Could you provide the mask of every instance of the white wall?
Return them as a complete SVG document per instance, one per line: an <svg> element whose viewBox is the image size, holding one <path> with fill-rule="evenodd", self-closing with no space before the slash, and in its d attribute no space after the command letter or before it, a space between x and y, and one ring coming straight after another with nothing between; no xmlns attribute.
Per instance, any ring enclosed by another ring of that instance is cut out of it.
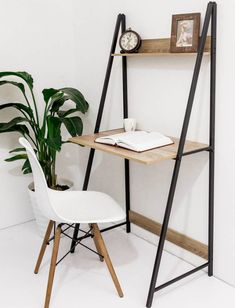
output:
<svg viewBox="0 0 235 308"><path fill-rule="evenodd" d="M86 132L92 132L100 97L116 16L119 12L127 15L127 24L140 33L143 38L170 37L171 15L176 13L201 12L203 20L207 2L203 0L191 1L136 1L130 0L126 1L102 0L98 1L58 0L44 1L38 0L8 1L3 4L0 12L1 62L1 70L26 70L34 76L38 100L43 105L40 91L45 87L75 86L83 92L90 104L90 111L84 120ZM218 1L218 41L216 138L217 144L216 152L215 215L215 275L235 286L235 277L232 270L235 253L235 243L233 238L235 217L233 179L235 171L233 157L230 153L234 153L233 130L233 80L234 62L233 58L234 42L232 31L233 12L235 8L234 0ZM158 130L170 135L179 135L191 79L194 57L159 57L159 58L128 59L129 110L130 116L138 119L139 127ZM203 242L207 243L208 153L202 153L184 159L175 198L170 226L175 229ZM146 167L131 162L131 200L133 209L161 222L173 167L173 162L165 162L160 165ZM22 177L18 163L8 164L2 161L0 176L1 185L0 228L28 220L32 215L25 192L30 176ZM123 180L123 161L119 158L97 153L92 172L91 188L108 192L124 205ZM209 59L204 58L188 138L207 142L208 133ZM115 59L102 126L102 130L122 126L121 59ZM63 149L58 162L58 173L70 178L81 188L88 154L88 150L67 144ZM17 136L10 135L0 136L1 159L7 157L7 151L17 144ZM0 101L20 99L19 95L10 88L0 88ZM13 114L0 113L0 120L3 121ZM150 236L135 228L135 232L152 240ZM169 246L176 253L180 253L173 247Z"/></svg>

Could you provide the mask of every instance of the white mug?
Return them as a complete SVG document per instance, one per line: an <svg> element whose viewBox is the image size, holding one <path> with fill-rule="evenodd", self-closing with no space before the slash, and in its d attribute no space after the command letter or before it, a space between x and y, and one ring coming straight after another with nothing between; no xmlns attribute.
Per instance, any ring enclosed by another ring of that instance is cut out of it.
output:
<svg viewBox="0 0 235 308"><path fill-rule="evenodd" d="M124 128L125 132L134 131L135 131L136 127L136 119L131 118L127 118L125 119L124 120Z"/></svg>

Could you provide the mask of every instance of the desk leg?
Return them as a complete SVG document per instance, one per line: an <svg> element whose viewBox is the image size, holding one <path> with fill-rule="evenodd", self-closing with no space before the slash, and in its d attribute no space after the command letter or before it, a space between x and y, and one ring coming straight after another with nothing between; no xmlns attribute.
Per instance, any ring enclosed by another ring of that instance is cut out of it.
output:
<svg viewBox="0 0 235 308"><path fill-rule="evenodd" d="M125 190L126 208L126 232L129 233L131 232L131 228L129 216L130 206L130 179L129 164L129 160L125 159Z"/></svg>
<svg viewBox="0 0 235 308"><path fill-rule="evenodd" d="M87 189L90 177L91 170L94 157L95 151L96 150L92 149L91 148L88 160L87 168L86 170L84 182L83 187L83 191L86 191ZM71 249L73 246L73 250L72 248L71 253L74 253L75 249L75 245L77 238L80 224L76 224L75 227L74 233L73 235L73 239L71 245Z"/></svg>
<svg viewBox="0 0 235 308"><path fill-rule="evenodd" d="M163 250L167 232L168 226L169 221L172 207L175 191L177 181L181 162L181 159L177 159L175 163L171 184L168 196L167 204L161 231L160 236L157 252L153 270L150 286L146 305L148 308L152 306L153 297L155 292L157 279L161 260Z"/></svg>
<svg viewBox="0 0 235 308"><path fill-rule="evenodd" d="M215 97L216 93L215 89L216 85L216 30L217 26L216 22L217 18L217 6L214 2L212 13L211 34L212 39L211 46L211 66L210 71L211 69L210 92L210 142L211 150L209 156L209 211L208 216L209 220L208 222L209 226L208 235L209 239L208 240L208 259L209 263L208 270L208 275L211 276L213 275L213 250L214 216L214 169L215 159L214 155L215 143Z"/></svg>
<svg viewBox="0 0 235 308"><path fill-rule="evenodd" d="M208 268L208 276L213 276L213 239L214 219L214 151L211 151L209 155L210 155L209 166L209 201L208 230L208 235L209 239L208 244L208 259L209 263Z"/></svg>
<svg viewBox="0 0 235 308"><path fill-rule="evenodd" d="M70 250L71 248L71 253L74 253L75 251L75 246L78 236L78 235L80 224L75 224L75 230L74 228L73 238L72 240Z"/></svg>
<svg viewBox="0 0 235 308"><path fill-rule="evenodd" d="M125 163L124 161L125 167L125 190L126 210L126 232L130 234L131 229L129 217L130 205L130 179L129 164L129 160L125 159ZM122 71L123 91L123 119L128 118L128 95L127 74L127 59L126 57L122 57ZM122 14L122 22L121 26L122 34L126 29L126 18L124 14Z"/></svg>

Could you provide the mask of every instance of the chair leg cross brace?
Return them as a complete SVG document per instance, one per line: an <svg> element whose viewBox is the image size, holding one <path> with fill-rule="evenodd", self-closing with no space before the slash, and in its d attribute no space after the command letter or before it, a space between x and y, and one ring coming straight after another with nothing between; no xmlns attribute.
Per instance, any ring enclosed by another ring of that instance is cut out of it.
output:
<svg viewBox="0 0 235 308"><path fill-rule="evenodd" d="M95 224L90 224L90 229L86 232L84 236L77 241L75 245L80 244L85 247L99 255L101 261L105 260L107 266L109 271L118 294L121 297L123 297L123 293L108 253L100 231L97 224L93 223ZM45 301L44 308L48 308L49 307L52 289L55 271L56 265L64 259L71 251L75 247L71 247L68 253L58 261L57 260L59 246L62 232L63 234L62 228L63 224L59 224L56 229L54 237L54 241L52 254L49 273L47 288ZM35 268L34 273L37 274L39 270L52 230L56 222L50 221L48 225L47 229L41 248L37 262ZM82 239L87 237L90 232L93 239L97 250L96 252L85 245L80 243Z"/></svg>
<svg viewBox="0 0 235 308"><path fill-rule="evenodd" d="M92 226L87 232L83 231L85 233L85 235L84 236L79 238L79 240L75 241L75 243L65 255L58 261L57 261L56 265L57 265L69 254L74 250L77 245L80 245L86 248L99 256L100 260L103 261L103 257L100 253L96 251L92 249L86 245L81 243L82 240L88 237L88 236L92 231ZM61 233L65 235L67 237L73 240L74 240L74 238L70 236L63 231ZM78 231L82 231L83 230L78 229L80 230ZM94 237L92 236L91 236L92 238Z"/></svg>

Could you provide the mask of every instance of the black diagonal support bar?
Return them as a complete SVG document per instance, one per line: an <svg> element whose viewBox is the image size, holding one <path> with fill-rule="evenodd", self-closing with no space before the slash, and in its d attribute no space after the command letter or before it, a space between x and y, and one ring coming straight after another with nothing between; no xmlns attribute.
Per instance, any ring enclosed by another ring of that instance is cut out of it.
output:
<svg viewBox="0 0 235 308"><path fill-rule="evenodd" d="M160 264L168 227L177 182L185 143L190 119L193 104L199 75L200 71L203 54L207 36L210 20L212 20L212 40L211 49L212 55L215 51L215 45L213 49L213 42L215 42L216 36L216 2L209 2L207 8L206 14L200 39L194 71L184 118L179 144L177 155L173 172L172 180L170 186L166 208L161 231L159 241L157 252L152 275L146 306L147 307L151 307L155 291L157 291L156 285ZM213 250L213 190L214 186L213 182L214 174L214 153L213 149L214 145L210 140L210 154L209 187L209 255L208 270L212 272L213 264L212 266ZM215 91L215 54L212 56L211 71L210 109L210 139L214 140L214 111L215 99L214 95ZM172 280L172 283L176 280Z"/></svg>

